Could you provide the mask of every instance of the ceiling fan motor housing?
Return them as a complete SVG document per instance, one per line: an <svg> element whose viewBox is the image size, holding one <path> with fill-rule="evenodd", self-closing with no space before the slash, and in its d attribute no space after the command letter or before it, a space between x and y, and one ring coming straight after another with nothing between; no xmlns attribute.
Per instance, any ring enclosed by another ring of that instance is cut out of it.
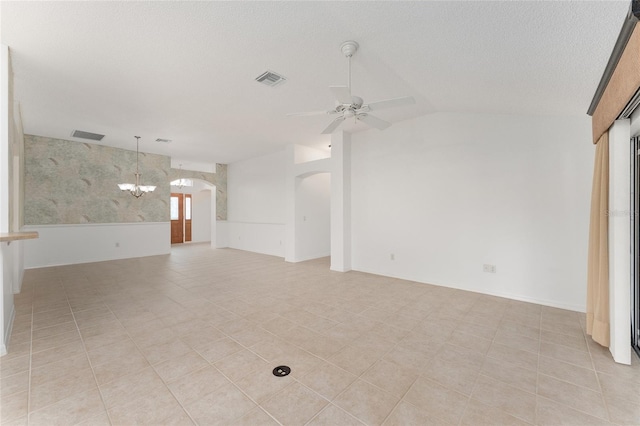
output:
<svg viewBox="0 0 640 426"><path fill-rule="evenodd" d="M351 57L354 53L355 54L359 47L358 43L354 41L346 41L341 44L341 50L343 54L347 57Z"/></svg>
<svg viewBox="0 0 640 426"><path fill-rule="evenodd" d="M352 99L351 104L341 104L340 101L336 101L336 109L334 109L338 112L342 112L349 109L354 110L360 109L363 105L363 99L357 96L352 96Z"/></svg>

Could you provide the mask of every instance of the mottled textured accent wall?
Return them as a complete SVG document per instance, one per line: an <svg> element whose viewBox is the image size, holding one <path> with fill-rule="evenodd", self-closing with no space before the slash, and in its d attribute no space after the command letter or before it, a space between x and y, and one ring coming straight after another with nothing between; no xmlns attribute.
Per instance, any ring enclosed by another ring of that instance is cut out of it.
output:
<svg viewBox="0 0 640 426"><path fill-rule="evenodd" d="M138 199L118 189L117 183L135 183L136 152L105 146L29 135L25 135L25 225L57 224L104 223L168 222L170 189L169 181L170 157L140 153L140 169L143 184L158 186L155 191Z"/></svg>
<svg viewBox="0 0 640 426"><path fill-rule="evenodd" d="M217 220L227 220L227 164L216 164L216 174L217 182L216 186L217 190L216 209L216 216Z"/></svg>
<svg viewBox="0 0 640 426"><path fill-rule="evenodd" d="M199 179L210 183L216 186L216 220L227 220L227 164L216 164L216 173L211 173L195 171L175 169L171 169L170 180L171 181L181 178L190 179Z"/></svg>
<svg viewBox="0 0 640 426"><path fill-rule="evenodd" d="M217 194L216 216L218 220L227 220L227 164L216 164L216 173L208 173L171 169L169 156L141 153L139 157L142 183L157 186L156 190L138 199L118 189L117 183L135 183L136 152L98 145L24 134L25 179L24 224L29 225L98 223L166 222L170 220L169 204L170 194L170 181L179 177L202 179L215 185Z"/></svg>

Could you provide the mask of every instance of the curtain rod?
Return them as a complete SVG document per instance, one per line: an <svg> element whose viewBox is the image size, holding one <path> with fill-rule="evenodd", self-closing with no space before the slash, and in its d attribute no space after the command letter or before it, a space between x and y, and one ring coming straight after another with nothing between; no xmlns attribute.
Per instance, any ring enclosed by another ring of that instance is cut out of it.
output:
<svg viewBox="0 0 640 426"><path fill-rule="evenodd" d="M614 46L613 50L596 91L587 112L591 117L595 111L604 92L631 36L634 30L636 25L640 19L640 0L631 0L629 10L623 24L622 28Z"/></svg>

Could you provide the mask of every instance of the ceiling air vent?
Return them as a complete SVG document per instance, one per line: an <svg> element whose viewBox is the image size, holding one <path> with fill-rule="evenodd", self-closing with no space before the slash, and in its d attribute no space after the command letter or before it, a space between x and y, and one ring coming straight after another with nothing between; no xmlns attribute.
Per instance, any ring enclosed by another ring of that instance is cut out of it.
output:
<svg viewBox="0 0 640 426"><path fill-rule="evenodd" d="M154 141L161 143L171 143L172 141L173 140L158 138Z"/></svg>
<svg viewBox="0 0 640 426"><path fill-rule="evenodd" d="M87 139L97 141L101 141L104 137L105 135L98 134L84 131L76 130L75 129L71 135L73 137Z"/></svg>
<svg viewBox="0 0 640 426"><path fill-rule="evenodd" d="M274 87L285 82L287 78L272 71L267 71L255 78L255 80L270 87Z"/></svg>

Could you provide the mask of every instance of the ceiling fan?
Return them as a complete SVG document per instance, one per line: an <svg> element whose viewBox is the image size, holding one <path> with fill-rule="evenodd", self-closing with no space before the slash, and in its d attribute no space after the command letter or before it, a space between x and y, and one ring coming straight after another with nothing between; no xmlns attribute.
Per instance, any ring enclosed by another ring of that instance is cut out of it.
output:
<svg viewBox="0 0 640 426"><path fill-rule="evenodd" d="M351 59L359 47L358 43L354 41L346 41L340 45L342 53L348 58L349 67L348 86L330 86L329 88L333 94L336 100L336 104L335 108L327 111L318 111L286 114L289 116L338 115L321 133L324 134L330 134L342 124L347 119L352 118L356 121L361 121L367 125L383 131L392 124L370 114L370 112L392 107L415 104L414 98L409 96L389 99L365 104L362 98L351 95Z"/></svg>

